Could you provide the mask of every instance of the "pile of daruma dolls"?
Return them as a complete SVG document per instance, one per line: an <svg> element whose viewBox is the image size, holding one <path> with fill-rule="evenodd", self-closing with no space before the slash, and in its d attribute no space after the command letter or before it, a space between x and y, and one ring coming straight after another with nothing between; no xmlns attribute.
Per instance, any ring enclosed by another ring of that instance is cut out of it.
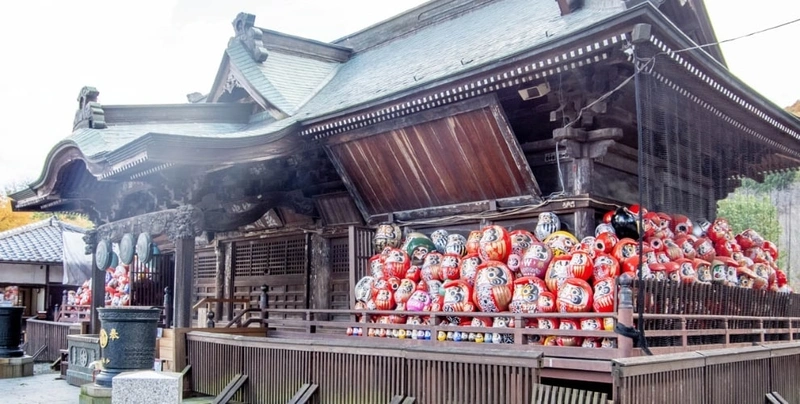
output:
<svg viewBox="0 0 800 404"><path fill-rule="evenodd" d="M647 279L685 283L717 283L734 287L768 289L777 292L791 292L784 273L776 265L778 251L774 244L749 229L735 236L726 219L692 222L686 216L649 212L635 205L608 212L592 237L581 240L561 228L559 218L552 212L542 213L533 232L492 225L465 235L436 230L429 236L413 231L401 242L402 231L397 224L383 224L378 227L373 242L376 253L370 260L370 273L355 284L356 309L414 312L394 315L366 315L359 322L386 324L433 325L428 312L444 312L448 315L436 316L441 325L468 326L500 328L515 326L513 316L482 317L477 313L586 313L586 318L525 318L525 328L577 330L614 330L613 317L602 318L591 314L615 311L616 279L622 273ZM423 329L352 327L347 329L347 335L358 336L505 343L513 343L512 334L453 331L441 331L434 335ZM529 336L527 342L562 346L615 347L615 339L543 336ZM643 264L639 266L639 213L643 230Z"/></svg>

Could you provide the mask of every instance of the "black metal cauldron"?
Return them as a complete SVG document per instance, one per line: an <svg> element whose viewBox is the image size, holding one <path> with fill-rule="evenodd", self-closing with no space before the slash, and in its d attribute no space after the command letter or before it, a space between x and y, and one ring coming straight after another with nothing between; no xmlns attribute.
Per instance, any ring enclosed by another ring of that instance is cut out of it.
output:
<svg viewBox="0 0 800 404"><path fill-rule="evenodd" d="M21 357L25 354L19 346L21 342L22 316L24 311L24 307L14 306L8 307L0 307L0 358L10 358Z"/></svg>
<svg viewBox="0 0 800 404"><path fill-rule="evenodd" d="M101 352L102 372L95 378L95 383L102 387L112 387L112 378L120 373L128 371L153 369L154 365L157 324L161 314L161 310L157 308L145 307L116 307L112 308L99 308L98 312L101 323L101 329L99 337Z"/></svg>

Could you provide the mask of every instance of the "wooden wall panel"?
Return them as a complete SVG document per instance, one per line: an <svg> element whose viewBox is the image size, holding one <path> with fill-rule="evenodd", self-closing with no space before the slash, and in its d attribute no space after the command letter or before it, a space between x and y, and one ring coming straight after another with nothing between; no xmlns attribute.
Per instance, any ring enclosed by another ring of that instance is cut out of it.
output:
<svg viewBox="0 0 800 404"><path fill-rule="evenodd" d="M500 107L493 98L484 98L435 111L430 115L421 114L395 120L383 126L377 125L367 131L344 136L328 146L331 158L362 209L369 215L528 195L538 196L539 189L517 141Z"/></svg>

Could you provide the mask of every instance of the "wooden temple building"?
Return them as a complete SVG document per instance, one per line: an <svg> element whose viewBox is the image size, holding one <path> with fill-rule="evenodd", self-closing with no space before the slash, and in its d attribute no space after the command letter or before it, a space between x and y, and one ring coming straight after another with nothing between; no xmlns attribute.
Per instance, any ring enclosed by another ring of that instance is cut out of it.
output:
<svg viewBox="0 0 800 404"><path fill-rule="evenodd" d="M653 210L673 210L694 218L714 219L716 206L745 177L760 179L767 173L800 167L800 123L729 73L718 46L696 47L717 41L701 0L434 0L329 44L257 27L254 15L240 13L233 22L234 30L208 94L191 94L187 104L147 105L102 105L99 90L86 86L80 93L72 133L51 149L39 179L12 197L17 211L70 211L86 213L98 226L89 239L96 262L105 264L109 242L129 252L132 240L146 233L160 256L170 256L175 331L206 323L193 306L203 299L218 327L260 326L260 335L239 336L193 330L180 334L174 368L190 364L194 392L217 396L236 374L249 376L235 397L246 402L288 402L299 390L321 403L385 403L397 397L414 397L419 403L531 403L541 384L605 393L613 402L763 402L765 394L776 391L793 403L800 399L796 381L800 375L800 301L793 294L730 293L741 305L721 304L726 312L691 312L688 304L645 313L653 356L644 356L641 347L613 331L588 331L581 335L618 340L614 348L548 347L524 343L524 336L543 332L516 327L514 344L491 345L346 336L345 329L356 326L353 287L367 271L375 226L388 221L426 235L439 228L465 235L488 224L533 231L540 212L555 212L564 227L578 237L591 236L606 210L639 203ZM694 291L720 294L715 288L653 288L652 301L699 300ZM621 307L605 316L631 326L632 308ZM103 283L94 283L95 302L103 302Z"/></svg>

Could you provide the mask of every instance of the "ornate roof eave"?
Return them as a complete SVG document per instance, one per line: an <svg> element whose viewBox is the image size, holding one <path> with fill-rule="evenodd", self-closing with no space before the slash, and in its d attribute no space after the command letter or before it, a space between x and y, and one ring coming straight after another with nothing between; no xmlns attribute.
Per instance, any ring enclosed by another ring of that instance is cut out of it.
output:
<svg viewBox="0 0 800 404"><path fill-rule="evenodd" d="M743 110L751 113L753 119L760 120L773 127L779 132L786 135L799 146L797 150L800 152L800 119L767 99L728 71L726 67L703 49L695 49L687 52L675 53L676 49L685 49L697 46L688 37L675 27L673 23L660 13L652 13L650 23L654 24L654 33L651 37L649 42L663 53L662 57L668 58L683 68L687 74L697 77L711 90L719 93Z"/></svg>
<svg viewBox="0 0 800 404"><path fill-rule="evenodd" d="M42 175L26 189L10 195L14 202L15 209L28 208L36 206L64 204L74 202L53 194L60 170L70 163L79 160L84 162L89 173L100 181L131 181L176 166L214 166L268 160L294 154L310 147L308 142L298 136L290 136L299 132L299 124L292 120L279 129L271 132L249 136L194 137L169 134L149 133L129 143L114 151L90 158L84 155L76 143L70 140L61 141L48 153ZM192 149L191 155L186 153L186 149Z"/></svg>
<svg viewBox="0 0 800 404"><path fill-rule="evenodd" d="M15 202L15 206L25 206L34 204L34 201L44 201L48 199L55 186L60 170L70 163L77 161L83 161L88 171L94 176L99 178L104 170L104 165L102 159L94 159L86 157L75 142L70 140L64 140L55 145L50 151L46 157L44 167L40 175L35 181L28 185L28 189L16 192L10 196Z"/></svg>
<svg viewBox="0 0 800 404"><path fill-rule="evenodd" d="M302 120L304 128L300 135L319 139L401 116L473 97L576 67L576 61L580 66L602 60L611 52L618 50L627 39L635 23L652 23L665 38L676 45L679 49L697 46L650 2L643 2L617 15L596 23L580 33L559 39L495 63L478 66L467 72L444 77L434 82L419 86L353 107ZM692 52L704 70L749 99L751 108L755 118L775 121L775 127L787 133L794 131L800 133L800 120L778 106L770 102L731 74L723 64L702 48Z"/></svg>
<svg viewBox="0 0 800 404"><path fill-rule="evenodd" d="M115 160L113 155L108 156L109 164L99 179L106 180L134 180L176 166L214 166L238 164L257 161L263 161L287 156L307 149L311 144L298 136L291 136L299 131L300 125L293 120L284 127L276 131L252 136L232 137L192 137L172 134L150 133L142 137L118 150L119 154L131 156L123 160ZM139 151L135 153L127 153L123 149ZM187 149L193 150L190 154L185 153Z"/></svg>
<svg viewBox="0 0 800 404"><path fill-rule="evenodd" d="M301 120L304 127L301 136L311 136L316 139L427 109L474 97L580 67L606 59L611 51L618 49L631 32L634 24L646 20L645 16L658 11L647 3L626 10L612 17L597 22L578 33L562 37L528 49L510 57L475 65L471 70L441 77L434 81L408 88L400 92L354 106Z"/></svg>

